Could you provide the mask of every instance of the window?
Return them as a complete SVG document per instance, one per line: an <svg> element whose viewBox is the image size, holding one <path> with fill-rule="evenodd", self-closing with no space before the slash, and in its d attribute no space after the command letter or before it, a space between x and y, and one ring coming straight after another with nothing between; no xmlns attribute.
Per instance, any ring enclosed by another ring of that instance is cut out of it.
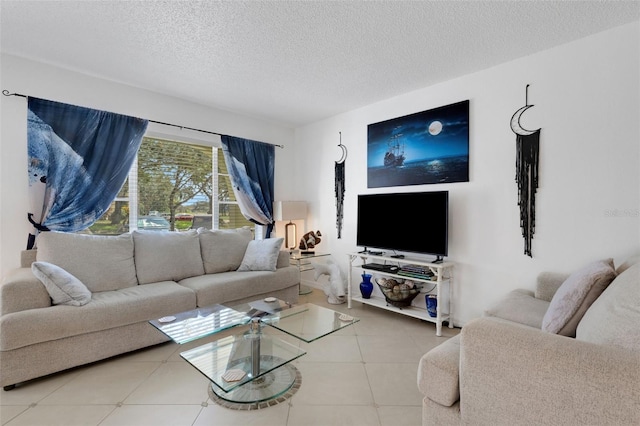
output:
<svg viewBox="0 0 640 426"><path fill-rule="evenodd" d="M137 158L123 187L109 209L89 230L95 234L118 234L132 229L159 230L175 230L180 231L202 227L210 229L229 229L255 225L242 215L234 195L221 148L200 145L150 137L144 137ZM130 220L135 220L137 226L130 226Z"/></svg>

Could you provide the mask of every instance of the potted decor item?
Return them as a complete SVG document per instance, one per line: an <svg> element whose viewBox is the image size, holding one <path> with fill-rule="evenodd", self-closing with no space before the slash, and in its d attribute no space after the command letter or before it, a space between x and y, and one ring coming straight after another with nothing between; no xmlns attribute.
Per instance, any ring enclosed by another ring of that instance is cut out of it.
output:
<svg viewBox="0 0 640 426"><path fill-rule="evenodd" d="M373 285L371 281L372 276L371 274L363 273L362 276L363 281L360 284L360 288L361 294L364 299L369 299L371 296L373 289Z"/></svg>
<svg viewBox="0 0 640 426"><path fill-rule="evenodd" d="M437 315L437 296L433 294L428 294L425 296L426 302L427 310L430 316L435 318Z"/></svg>

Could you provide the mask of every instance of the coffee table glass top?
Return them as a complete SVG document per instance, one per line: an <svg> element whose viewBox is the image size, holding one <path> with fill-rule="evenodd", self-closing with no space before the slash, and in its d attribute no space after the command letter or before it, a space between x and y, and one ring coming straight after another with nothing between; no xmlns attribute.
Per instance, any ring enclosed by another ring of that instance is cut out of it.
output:
<svg viewBox="0 0 640 426"><path fill-rule="evenodd" d="M218 340L181 353L180 356L188 362L208 378L218 387L224 391L229 392L256 379L266 375L305 354L306 352L284 341L260 332L255 334L249 331L245 333L227 337ZM241 370L246 373L239 381L228 381L221 377L230 370ZM253 374L252 363L256 354L256 345L259 345L259 372ZM272 397L273 390L264 386L265 397ZM261 400L261 395L252 395L252 399ZM254 388L252 392L259 392L262 387ZM290 383L286 383L285 390L289 388ZM273 376L269 380L274 381Z"/></svg>
<svg viewBox="0 0 640 426"><path fill-rule="evenodd" d="M359 321L359 319L351 316L322 307L313 304L307 303L287 309L277 313L263 317L261 321L266 324L293 336L308 343L312 342L320 338L349 326Z"/></svg>
<svg viewBox="0 0 640 426"><path fill-rule="evenodd" d="M232 308L221 305L216 305L192 310L150 321L150 323L177 343L182 344L214 334L236 326L249 323L252 317L259 313L273 314L289 307L285 302L277 299L273 302L266 302L262 300L239 305Z"/></svg>

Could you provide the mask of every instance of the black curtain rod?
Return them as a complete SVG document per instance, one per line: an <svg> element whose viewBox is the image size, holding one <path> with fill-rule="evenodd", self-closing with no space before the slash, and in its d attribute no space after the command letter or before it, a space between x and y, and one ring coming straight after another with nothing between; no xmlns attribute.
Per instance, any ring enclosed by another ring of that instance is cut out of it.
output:
<svg viewBox="0 0 640 426"><path fill-rule="evenodd" d="M225 136L225 135L218 133L210 131L193 128L174 124L147 119L148 122L169 126L175 127L177 128L190 130L199 132L209 134L220 136ZM22 94L16 93L11 93L7 90L3 90L2 93L5 96L16 96L20 97L27 98L27 96ZM284 148L284 145L276 144L269 144L280 148ZM261 143L266 143L265 141Z"/></svg>

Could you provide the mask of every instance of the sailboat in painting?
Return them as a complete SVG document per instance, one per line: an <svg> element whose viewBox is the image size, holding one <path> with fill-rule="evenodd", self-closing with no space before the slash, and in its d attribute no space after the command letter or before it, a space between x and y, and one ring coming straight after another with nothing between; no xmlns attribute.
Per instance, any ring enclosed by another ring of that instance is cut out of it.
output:
<svg viewBox="0 0 640 426"><path fill-rule="evenodd" d="M402 133L401 133L391 136L387 144L387 151L384 157L384 167L399 167L403 166L405 158L404 151L404 143L402 139Z"/></svg>

